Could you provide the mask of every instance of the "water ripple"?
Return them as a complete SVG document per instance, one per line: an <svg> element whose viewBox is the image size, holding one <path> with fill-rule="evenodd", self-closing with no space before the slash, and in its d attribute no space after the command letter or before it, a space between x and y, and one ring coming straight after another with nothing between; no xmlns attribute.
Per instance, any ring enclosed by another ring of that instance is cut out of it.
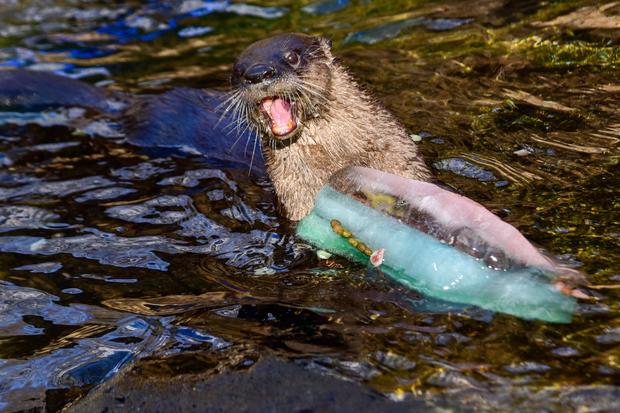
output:
<svg viewBox="0 0 620 413"><path fill-rule="evenodd" d="M58 229L68 226L66 224L54 222L60 218L59 215L50 211L41 208L29 206L2 206L0 209L0 233L23 229Z"/></svg>
<svg viewBox="0 0 620 413"><path fill-rule="evenodd" d="M143 162L133 166L129 166L111 170L110 174L115 177L126 180L133 180L142 181L155 176L175 170L169 164L169 160L165 159L154 159L147 162Z"/></svg>
<svg viewBox="0 0 620 413"><path fill-rule="evenodd" d="M212 169L200 169L198 170L194 170L186 171L183 175L166 178L157 183L159 185L165 186L168 185L177 185L191 188L200 185L200 180L207 179L217 179L226 183L231 189L236 191L237 187L236 183L228 178L222 170Z"/></svg>
<svg viewBox="0 0 620 413"><path fill-rule="evenodd" d="M191 198L183 195L184 196L163 196L152 199L140 204L115 206L107 209L106 214L112 218L121 219L129 222L138 223L160 224L161 225L177 223L188 218L195 213L192 207L193 206Z"/></svg>
<svg viewBox="0 0 620 413"><path fill-rule="evenodd" d="M80 325L91 319L89 314L76 308L56 304L59 298L35 289L20 287L5 281L0 281L0 337L43 334L44 332L41 328L37 328L23 321L23 316L38 316L55 324L70 325Z"/></svg>
<svg viewBox="0 0 620 413"><path fill-rule="evenodd" d="M0 188L0 200L4 201L31 198L33 197L50 196L64 197L75 193L94 189L102 187L114 185L114 182L106 178L99 176L92 176L77 179L61 181L47 182L37 182L14 188Z"/></svg>
<svg viewBox="0 0 620 413"><path fill-rule="evenodd" d="M137 192L137 190L131 188L121 187L109 187L107 188L97 189L90 191L86 192L75 198L75 201L81 203L91 201L96 201L117 199L129 194Z"/></svg>
<svg viewBox="0 0 620 413"><path fill-rule="evenodd" d="M49 274L54 273L58 271L63 268L62 264L58 262L44 262L42 263L26 265L18 267L13 268L13 270L20 271L28 271L32 273L40 273Z"/></svg>

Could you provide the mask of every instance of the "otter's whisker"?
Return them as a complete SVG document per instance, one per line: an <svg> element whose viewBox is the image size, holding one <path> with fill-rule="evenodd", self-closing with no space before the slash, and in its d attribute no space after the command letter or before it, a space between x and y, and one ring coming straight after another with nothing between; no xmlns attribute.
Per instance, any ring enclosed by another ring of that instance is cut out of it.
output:
<svg viewBox="0 0 620 413"><path fill-rule="evenodd" d="M234 147L243 136L253 128L249 121L249 110L246 104L243 108L243 113L240 113L237 130L238 136L237 138L231 147L231 151ZM250 140L251 139L247 139L246 144L244 151L244 157L247 153L247 146Z"/></svg>
<svg viewBox="0 0 620 413"><path fill-rule="evenodd" d="M250 123L245 119L241 119L243 120L237 121L238 123L235 128L230 131L229 134L236 130L237 134L237 138L236 139L231 146L230 148L232 151L241 138L243 138L245 134L251 127ZM240 128L243 127L243 129Z"/></svg>
<svg viewBox="0 0 620 413"><path fill-rule="evenodd" d="M240 131L238 132L238 136L237 138L231 147L232 150L236 144L240 139L246 135L247 134L245 133L250 131L250 126L246 124L244 128Z"/></svg>
<svg viewBox="0 0 620 413"><path fill-rule="evenodd" d="M251 174L252 169L253 165L253 161L255 154L256 149L256 145L258 140L257 136L255 134L253 148L252 153L250 165L249 169L248 174Z"/></svg>
<svg viewBox="0 0 620 413"><path fill-rule="evenodd" d="M240 98L241 90L235 90L221 103L215 108L215 112L218 112L221 108L225 106L225 108L219 117L215 125L216 128L228 113L232 110L234 113L239 105L244 104Z"/></svg>
<svg viewBox="0 0 620 413"><path fill-rule="evenodd" d="M232 130L230 131L238 130L243 124L247 123L247 120L243 118L241 114L235 114L234 118L233 116L233 121L228 124L224 129L227 130Z"/></svg>
<svg viewBox="0 0 620 413"><path fill-rule="evenodd" d="M324 94L317 90L318 86L311 83L302 79L296 81L298 88L312 95L316 99L324 101L325 103L329 102L329 99L323 95Z"/></svg>
<svg viewBox="0 0 620 413"><path fill-rule="evenodd" d="M244 150L244 156L247 156L247 152L248 146L251 140L252 139L248 139L247 138L246 143Z"/></svg>
<svg viewBox="0 0 620 413"><path fill-rule="evenodd" d="M229 129L227 132L227 136L230 136L233 132L237 132L237 138L230 147L231 151L234 147L243 136L241 132L241 128L245 125L247 128L247 119L243 114L241 109L246 105L242 100L239 100L238 104L235 105L234 110L232 116L232 122L229 123L225 129Z"/></svg>
<svg viewBox="0 0 620 413"><path fill-rule="evenodd" d="M243 136L244 135L238 135L237 137L231 146L230 149L232 151L236 145Z"/></svg>
<svg viewBox="0 0 620 413"><path fill-rule="evenodd" d="M227 92L228 97L224 100L217 106L216 105L215 111L219 111L224 107L225 107L224 112L225 112L229 111L232 105L240 101L241 100L240 98L243 91L241 89L237 89L230 92Z"/></svg>
<svg viewBox="0 0 620 413"><path fill-rule="evenodd" d="M225 130L229 130L228 134L233 131L239 129L240 125L247 121L241 116L241 113L236 110L234 111L231 117L232 121L227 124L224 129Z"/></svg>

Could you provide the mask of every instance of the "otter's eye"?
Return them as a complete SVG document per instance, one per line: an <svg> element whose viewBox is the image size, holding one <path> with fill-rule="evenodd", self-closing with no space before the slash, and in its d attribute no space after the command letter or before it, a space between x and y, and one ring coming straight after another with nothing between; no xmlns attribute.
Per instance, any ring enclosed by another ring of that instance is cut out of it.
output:
<svg viewBox="0 0 620 413"><path fill-rule="evenodd" d="M300 56L298 52L296 51L290 51L285 54L284 57L288 64L294 67L298 66L300 62Z"/></svg>

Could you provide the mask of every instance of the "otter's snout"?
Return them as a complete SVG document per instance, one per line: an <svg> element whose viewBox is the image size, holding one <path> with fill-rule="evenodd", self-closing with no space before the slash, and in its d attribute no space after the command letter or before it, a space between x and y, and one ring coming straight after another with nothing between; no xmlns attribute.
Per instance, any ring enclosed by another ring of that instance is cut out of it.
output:
<svg viewBox="0 0 620 413"><path fill-rule="evenodd" d="M289 33L274 36L254 43L241 53L233 68L230 80L234 90L228 107L238 113L238 118L248 127L253 127L268 138L281 140L288 139L291 143L293 137L299 134L306 123L319 117L321 109L325 107L329 101L327 88L330 83L330 73L331 56L325 39L304 34Z"/></svg>
<svg viewBox="0 0 620 413"><path fill-rule="evenodd" d="M243 82L250 84L254 84L262 82L274 78L278 71L272 66L264 64L256 64L249 67L243 74Z"/></svg>

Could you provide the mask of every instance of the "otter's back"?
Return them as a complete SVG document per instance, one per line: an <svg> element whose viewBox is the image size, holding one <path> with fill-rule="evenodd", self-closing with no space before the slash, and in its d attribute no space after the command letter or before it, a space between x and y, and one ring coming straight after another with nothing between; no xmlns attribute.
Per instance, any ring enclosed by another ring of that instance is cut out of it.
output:
<svg viewBox="0 0 620 413"><path fill-rule="evenodd" d="M175 148L190 152L200 153L210 159L220 161L231 166L250 165L252 154L252 146L256 137L252 132L244 132L240 137L233 118L225 113L222 117L221 105L227 95L220 91L177 88L162 94L138 98L125 115L125 127L129 141L133 144L146 147ZM254 173L264 169L260 148L257 147L252 164Z"/></svg>

